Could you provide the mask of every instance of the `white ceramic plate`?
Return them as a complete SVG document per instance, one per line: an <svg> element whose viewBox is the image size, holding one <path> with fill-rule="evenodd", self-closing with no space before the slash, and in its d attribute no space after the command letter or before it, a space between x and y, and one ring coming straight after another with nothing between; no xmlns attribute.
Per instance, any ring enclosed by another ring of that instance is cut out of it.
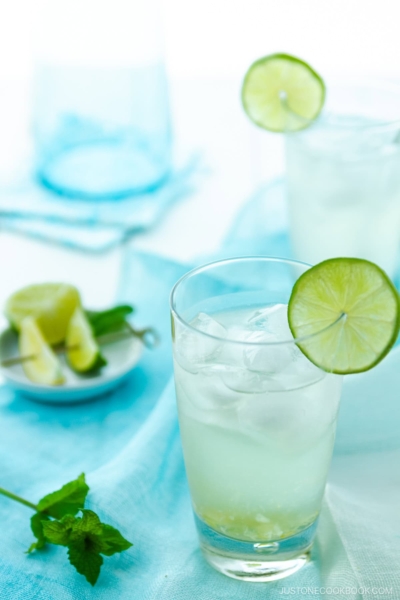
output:
<svg viewBox="0 0 400 600"><path fill-rule="evenodd" d="M49 403L68 403L85 401L104 394L115 388L129 375L136 365L141 355L143 344L138 338L132 337L102 346L102 352L108 363L100 372L94 375L80 376L69 368L64 356L60 356L66 381L62 386L46 386L33 383L25 375L21 365L15 365L7 367L0 367L1 373L8 384L17 391L37 401ZM16 333L10 329L7 329L0 334L0 361L18 356L18 338Z"/></svg>

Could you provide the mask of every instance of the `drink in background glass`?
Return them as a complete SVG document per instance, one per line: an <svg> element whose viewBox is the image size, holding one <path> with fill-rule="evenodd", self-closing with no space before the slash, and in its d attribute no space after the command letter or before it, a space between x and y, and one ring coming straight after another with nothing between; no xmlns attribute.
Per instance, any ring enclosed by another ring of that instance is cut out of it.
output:
<svg viewBox="0 0 400 600"><path fill-rule="evenodd" d="M42 0L42 6L37 48L37 65L35 73L33 126L37 157L37 173L41 182L54 191L69 196L98 199L117 198L154 189L163 182L169 172L171 159L171 137L167 82L162 53L162 40L158 0L139 0L133 3L128 0L107 0L103 2L92 0Z"/></svg>
<svg viewBox="0 0 400 600"><path fill-rule="evenodd" d="M400 232L400 85L372 82L354 82L331 86L328 79L326 103L320 116L310 127L299 132L286 135L286 166L291 238L294 254L300 260L314 264L333 256L350 256L368 259L380 265L392 278L395 274L398 255Z"/></svg>
<svg viewBox="0 0 400 600"><path fill-rule="evenodd" d="M315 532L333 448L342 377L320 371L299 351L287 323L287 304L294 282L309 266L300 263L276 259L247 258L221 261L192 271L177 283L171 297L175 380L181 433L186 469L202 551L208 562L218 570L234 578L265 581L287 576L299 569L308 559Z"/></svg>

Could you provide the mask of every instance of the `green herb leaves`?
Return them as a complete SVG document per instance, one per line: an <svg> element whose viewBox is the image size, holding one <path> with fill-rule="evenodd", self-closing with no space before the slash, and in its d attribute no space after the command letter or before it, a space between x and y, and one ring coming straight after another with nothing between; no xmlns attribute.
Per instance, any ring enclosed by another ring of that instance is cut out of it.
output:
<svg viewBox="0 0 400 600"><path fill-rule="evenodd" d="M82 473L78 478L64 485L61 489L47 495L42 498L37 505L38 511L49 515L56 518L60 518L66 515L75 515L84 505L89 488L85 481L85 475Z"/></svg>
<svg viewBox="0 0 400 600"><path fill-rule="evenodd" d="M121 552L129 548L133 545L123 537L119 531L109 525L102 523L96 513L90 510L82 509L82 517L74 517L67 515L58 521L43 521L43 530L45 538L51 543L68 547L68 556L71 563L92 585L96 583L103 560L101 554L110 556L117 552Z"/></svg>
<svg viewBox="0 0 400 600"><path fill-rule="evenodd" d="M91 585L95 584L99 576L101 567L103 563L103 559L101 555L86 548L83 542L77 542L69 544L68 548L68 555L70 562L80 574L84 575L87 580Z"/></svg>
<svg viewBox="0 0 400 600"><path fill-rule="evenodd" d="M120 552L128 549L132 544L124 538L118 530L111 526L107 524L102 524L102 532L101 536L102 540L102 546L101 553L106 556L110 556L117 552Z"/></svg>
<svg viewBox="0 0 400 600"><path fill-rule="evenodd" d="M67 547L69 560L79 573L85 576L88 582L94 585L98 578L103 560L102 555L109 556L129 549L132 545L118 530L108 524L102 523L96 513L91 510L84 509L84 505L89 488L83 473L76 479L66 484L60 489L45 496L36 505L0 487L0 494L17 501L36 510L31 519L31 529L37 540L30 547L27 552L42 549L46 543L50 543Z"/></svg>
<svg viewBox="0 0 400 600"><path fill-rule="evenodd" d="M133 307L126 305L120 305L108 310L98 312L96 311L86 311L86 315L92 327L95 337L99 337L110 333L114 333L122 330L126 327L128 315L132 314L134 311Z"/></svg>
<svg viewBox="0 0 400 600"><path fill-rule="evenodd" d="M43 521L47 520L51 517L60 518L67 514L73 515L77 514L84 505L89 488L85 481L85 477L82 473L77 479L66 484L59 490L47 495L41 499L37 505L37 513L31 517L31 529L38 541L33 543L28 549L28 553L34 550L38 550L44 547L46 540L43 534Z"/></svg>
<svg viewBox="0 0 400 600"><path fill-rule="evenodd" d="M104 311L85 311L87 319L88 319L95 337L103 344L113 340L113 334L117 334L116 340L118 338L118 333L132 335L141 340L144 345L151 349L158 345L159 341L159 337L155 330L151 327L142 329L134 329L126 318L134 312L134 307L128 305L119 305Z"/></svg>
<svg viewBox="0 0 400 600"><path fill-rule="evenodd" d="M32 543L27 551L27 553L43 548L46 542L43 531L43 524L44 520L49 520L49 517L39 512L34 514L31 518L31 529L34 535L37 539L37 542Z"/></svg>

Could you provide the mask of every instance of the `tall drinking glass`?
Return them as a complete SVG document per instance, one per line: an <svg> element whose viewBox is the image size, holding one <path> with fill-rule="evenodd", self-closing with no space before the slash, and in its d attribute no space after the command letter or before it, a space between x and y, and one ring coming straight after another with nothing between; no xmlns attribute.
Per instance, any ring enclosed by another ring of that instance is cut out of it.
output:
<svg viewBox="0 0 400 600"><path fill-rule="evenodd" d="M41 6L37 40L37 61L34 82L33 130L36 148L36 170L40 182L58 194L87 199L114 199L154 189L165 180L171 165L171 142L170 115L166 75L163 58L162 33L159 0L40 0Z"/></svg>
<svg viewBox="0 0 400 600"><path fill-rule="evenodd" d="M171 295L172 330L175 378L180 427L186 469L201 548L205 558L218 571L235 578L254 581L266 581L290 575L307 562L315 534L334 442L342 378L322 371L310 362L299 350L288 326L287 305L294 282L309 266L298 262L271 258L254 257L219 261L191 271L176 284Z"/></svg>
<svg viewBox="0 0 400 600"><path fill-rule="evenodd" d="M350 256L368 259L379 264L392 278L396 270L400 237L400 85L370 81L353 81L330 85L328 80L326 102L321 116L308 128L299 132L286 135L286 161L291 241L296 258L313 264L335 256Z"/></svg>

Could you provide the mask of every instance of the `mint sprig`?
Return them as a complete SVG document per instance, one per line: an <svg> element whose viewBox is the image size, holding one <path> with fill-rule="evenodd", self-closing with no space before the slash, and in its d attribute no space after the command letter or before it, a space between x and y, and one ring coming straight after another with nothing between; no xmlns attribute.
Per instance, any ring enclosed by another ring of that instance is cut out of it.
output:
<svg viewBox="0 0 400 600"><path fill-rule="evenodd" d="M95 584L98 578L103 561L102 555L109 556L129 549L132 545L118 530L108 524L102 523L95 512L84 508L84 504L89 490L83 473L76 479L66 484L60 489L43 497L36 505L0 487L0 493L37 511L31 518L31 529L37 541L32 543L27 553L41 549L48 543L67 547L69 560L79 573L83 575L91 585Z"/></svg>

